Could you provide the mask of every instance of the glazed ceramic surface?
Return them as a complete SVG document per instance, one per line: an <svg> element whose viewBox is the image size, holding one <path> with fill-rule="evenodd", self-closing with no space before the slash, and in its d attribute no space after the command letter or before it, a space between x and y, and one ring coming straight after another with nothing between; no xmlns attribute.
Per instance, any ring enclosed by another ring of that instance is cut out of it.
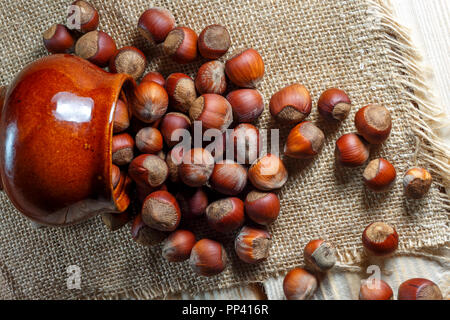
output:
<svg viewBox="0 0 450 320"><path fill-rule="evenodd" d="M51 55L30 64L20 73L8 88L0 122L0 173L4 188L13 204L25 215L37 222L48 225L63 225L77 223L103 211L123 211L130 202L126 192L129 180L123 177L117 188L113 191L111 179L111 150L112 122L115 105L123 86L131 89L136 85L130 76L119 74L110 74L86 61L71 55Z"/></svg>

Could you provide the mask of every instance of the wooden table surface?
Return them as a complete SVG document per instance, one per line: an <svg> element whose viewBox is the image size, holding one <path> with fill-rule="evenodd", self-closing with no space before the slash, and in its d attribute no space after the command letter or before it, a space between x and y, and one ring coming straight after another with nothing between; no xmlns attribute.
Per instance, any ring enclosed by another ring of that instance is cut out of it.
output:
<svg viewBox="0 0 450 320"><path fill-rule="evenodd" d="M415 45L423 56L423 63L429 75L428 82L433 91L436 103L445 107L449 117L450 111L450 54L449 49L450 41L450 25L449 21L450 7L450 0L392 0L391 3L397 17L398 22L410 29L410 35ZM382 263L384 268L383 278L395 288L403 281L409 277L428 277L439 284L447 296L450 285L449 268L449 260L443 256L449 256L449 248L443 248L440 253L443 258L432 261L423 258L413 257L398 257ZM195 295L184 294L167 296L161 298L173 299L283 299L281 285L283 277L267 280L262 284L254 284L243 287L204 293ZM315 299L358 299L359 285L361 279L368 277L364 269L359 272L341 272L338 266L335 271L331 272L322 282ZM440 132L441 137L450 145L450 129L449 125ZM375 261L378 265L381 261Z"/></svg>

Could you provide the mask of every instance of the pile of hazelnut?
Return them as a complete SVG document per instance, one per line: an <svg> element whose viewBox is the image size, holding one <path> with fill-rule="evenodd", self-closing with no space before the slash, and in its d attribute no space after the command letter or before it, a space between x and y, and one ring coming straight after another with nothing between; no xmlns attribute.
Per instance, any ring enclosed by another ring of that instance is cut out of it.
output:
<svg viewBox="0 0 450 320"><path fill-rule="evenodd" d="M256 87L263 77L265 70L263 59L257 51L251 48L235 51L225 63L219 61L231 46L230 36L226 28L220 25L209 25L197 36L195 31L187 27L176 27L175 17L167 9L153 8L145 11L139 19L138 30L153 45L162 44L163 51L176 62L182 64L193 62L200 55L209 61L200 66L195 80L183 73L172 73L165 79L158 71L150 72L143 77L147 64L146 56L139 49L129 46L117 49L115 42L107 33L97 30L99 19L98 11L86 1L76 1L72 4L79 7L81 24L78 30L69 30L65 25L54 25L43 34L44 45L52 53L71 52L101 67L108 67L111 73L126 73L140 81L131 98L119 100L115 108L112 147L112 179L114 188L127 182L134 182L136 197L124 213L103 213L103 221L112 230L118 230L132 220L131 234L134 240L145 246L152 246L162 243L162 256L170 262L189 261L192 268L198 275L211 276L221 273L227 265L227 255L221 243L208 239L197 240L192 230L179 229L180 222L200 218L206 219L210 228L220 233L237 232L234 245L237 256L246 263L258 263L268 257L272 237L265 228L276 220L280 211L280 202L276 192L287 182L288 174L282 160L275 154L260 155L261 146L258 128L251 124L257 120L264 110L264 99ZM311 159L319 153L324 143L324 134L315 124L304 120L311 113L312 101L308 91L302 84L293 84L272 95L269 106L271 115L280 123L295 124L288 137L284 150L285 156L297 159ZM380 144L386 140L391 131L391 119L388 109L379 105L369 105L356 112L355 123L358 133L347 134L336 140L336 160L344 166L355 167L365 164L369 157L369 144ZM223 155L210 151L207 146L183 148L178 145L183 139L175 133L180 129L191 130L195 122L201 122L203 130L215 129L224 134L227 128L234 128L231 134L224 138L234 146L233 157L222 161L215 161ZM318 109L321 116L330 121L342 121L349 115L351 107L350 99L344 91L333 88L325 91L318 100ZM397 246L398 237L393 228L381 222L375 222L364 231L363 244L376 253L391 253ZM363 173L363 179L368 188L377 192L387 190L395 180L396 172L391 163L381 158L370 161ZM313 270L323 272L334 266L336 260L333 246L324 240L313 240L305 247L305 260ZM317 286L316 277L304 269L294 269L285 278L285 294L289 298L309 298ZM415 198L423 196L430 187L431 177L425 169L415 168L408 171L404 180L406 195ZM227 90L227 77L236 88L223 97Z"/></svg>

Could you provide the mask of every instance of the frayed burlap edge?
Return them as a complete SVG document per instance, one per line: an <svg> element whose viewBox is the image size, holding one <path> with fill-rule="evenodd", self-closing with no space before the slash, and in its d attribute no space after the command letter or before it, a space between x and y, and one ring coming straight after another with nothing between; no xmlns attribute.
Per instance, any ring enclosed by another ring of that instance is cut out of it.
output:
<svg viewBox="0 0 450 320"><path fill-rule="evenodd" d="M433 176L435 184L439 185L444 190L439 195L444 210L450 212L450 166L449 162L450 156L449 148L436 132L441 128L450 125L450 121L443 107L435 103L431 89L427 83L427 78L420 54L413 44L409 35L409 30L397 21L389 0L367 0L369 12L375 17L376 22L372 27L374 31L383 32L380 40L389 47L387 55L390 60L397 68L397 73L394 81L399 93L409 100L411 105L411 127L416 139L416 146L413 166L419 163L426 164ZM167 290L161 287L119 291L113 294L100 292L81 297L81 299L165 299L169 295L178 292ZM364 252L357 250L338 250L339 264L335 267L339 270L347 272L361 272L364 259ZM418 243L416 244L422 249L414 250L398 251L394 256L414 256L429 259L437 262L446 267L450 267L450 259L434 254L436 247L425 247ZM248 281L244 285L265 282L267 274L259 279ZM218 289L214 292L218 292L222 289L243 286L242 282L233 286L228 285ZM268 274L275 278L283 275L281 271ZM193 295L200 294L200 291L192 290L186 293ZM448 241L444 246L450 245Z"/></svg>

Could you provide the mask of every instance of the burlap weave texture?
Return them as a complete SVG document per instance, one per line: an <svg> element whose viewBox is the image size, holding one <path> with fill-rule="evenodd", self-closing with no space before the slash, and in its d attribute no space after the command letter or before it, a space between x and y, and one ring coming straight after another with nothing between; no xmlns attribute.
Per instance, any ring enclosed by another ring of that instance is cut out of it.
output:
<svg viewBox="0 0 450 320"><path fill-rule="evenodd" d="M266 74L259 88L268 104L271 95L284 86L296 82L304 84L312 93L314 108L308 119L318 124L326 136L325 146L320 155L312 161L285 160L291 177L280 194L282 209L279 220L270 228L274 239L270 257L266 262L256 266L245 265L237 260L232 248L232 236L217 236L202 225L197 226L198 235L217 239L225 244L232 263L222 275L212 278L197 277L190 269L187 263L171 264L161 258L160 247L149 249L141 247L131 240L128 227L116 233L109 232L97 218L76 226L59 229L31 229L28 221L18 214L4 194L0 194L0 298L47 298L116 297L129 295L150 298L177 291L198 292L262 280L302 264L302 248L310 239L321 237L331 240L336 244L341 262L357 263L362 252L360 236L365 226L378 219L394 224L401 238L398 252L407 253L426 247L435 247L448 241L448 217L438 185L434 185L429 195L421 201L409 201L404 198L400 178L390 193L374 194L364 188L361 180L362 168L344 169L334 164L334 142L342 134L354 131L353 118L357 109L369 103L380 103L388 107L393 117L392 135L385 144L372 150L371 159L381 156L395 164L399 178L415 162L416 138L412 131L415 121L413 106L405 95L401 80L404 70L390 58L392 48L370 4L364 0L348 1L295 0L223 1L131 1L99 0L91 2L99 9L101 17L100 28L115 38L118 46L133 45L144 50L151 62L148 70L159 70L165 76L173 72L183 72L194 76L202 61L187 65L177 65L164 56L160 47L150 49L135 28L140 14L149 7L160 6L172 11L179 25L187 25L199 32L207 25L217 23L225 25L229 28L234 48L253 47L261 53L266 65ZM1 57L0 84L5 86L28 63L46 54L41 38L42 32L54 22L63 23L69 1L18 0L0 2L0 53ZM338 87L348 92L354 107L348 119L341 124L330 125L319 118L315 105L321 92L328 87ZM67 290L67 266L76 265L81 269L81 290ZM258 124L263 128L279 128L266 109ZM283 141L291 127L282 126L281 134Z"/></svg>

